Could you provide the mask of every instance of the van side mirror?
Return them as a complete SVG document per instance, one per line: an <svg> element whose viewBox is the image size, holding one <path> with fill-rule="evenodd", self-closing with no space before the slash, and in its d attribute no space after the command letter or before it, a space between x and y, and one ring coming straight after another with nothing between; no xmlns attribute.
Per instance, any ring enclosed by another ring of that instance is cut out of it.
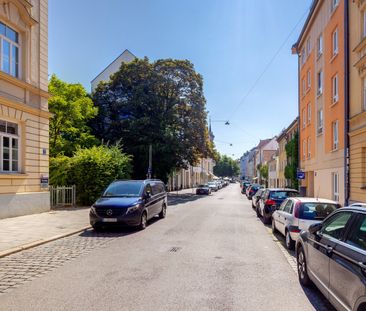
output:
<svg viewBox="0 0 366 311"><path fill-rule="evenodd" d="M321 223L317 223L310 225L308 229L308 230L311 234L315 234L320 230L322 229L323 224Z"/></svg>

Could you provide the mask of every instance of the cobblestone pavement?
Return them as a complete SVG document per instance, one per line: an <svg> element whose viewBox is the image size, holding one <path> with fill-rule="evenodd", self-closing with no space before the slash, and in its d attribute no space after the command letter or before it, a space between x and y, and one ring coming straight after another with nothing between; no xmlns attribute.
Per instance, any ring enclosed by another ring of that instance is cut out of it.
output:
<svg viewBox="0 0 366 311"><path fill-rule="evenodd" d="M32 249L23 251L0 259L0 294L7 292L13 288L19 286L23 283L31 280L59 267L68 261L76 258L87 253L96 248L105 246L109 242L123 235L127 235L131 231L117 232L106 232L98 233L92 230L88 230L76 235L72 236L42 245Z"/></svg>

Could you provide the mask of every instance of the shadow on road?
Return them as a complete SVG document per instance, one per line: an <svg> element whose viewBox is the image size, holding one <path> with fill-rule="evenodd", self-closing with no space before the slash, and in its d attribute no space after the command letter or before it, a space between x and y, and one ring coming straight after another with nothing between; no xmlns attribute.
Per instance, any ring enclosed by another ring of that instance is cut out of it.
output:
<svg viewBox="0 0 366 311"><path fill-rule="evenodd" d="M178 194L174 193L169 193L168 196L168 206L173 206L184 203L191 202L207 197L207 195L197 195L193 193Z"/></svg>

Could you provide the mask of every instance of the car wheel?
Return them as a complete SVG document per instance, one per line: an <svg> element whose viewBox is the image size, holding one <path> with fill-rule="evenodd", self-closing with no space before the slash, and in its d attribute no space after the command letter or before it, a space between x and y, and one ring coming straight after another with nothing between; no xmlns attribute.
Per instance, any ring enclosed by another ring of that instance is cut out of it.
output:
<svg viewBox="0 0 366 311"><path fill-rule="evenodd" d="M272 217L272 227L271 225L272 229L272 233L274 234L278 232L276 228L274 219Z"/></svg>
<svg viewBox="0 0 366 311"><path fill-rule="evenodd" d="M287 249L292 250L293 250L295 245L295 241L292 240L290 234L290 232L288 231L286 231L285 242Z"/></svg>
<svg viewBox="0 0 366 311"><path fill-rule="evenodd" d="M159 214L159 218L161 219L166 218L166 208L167 210L165 202L162 206L162 209L160 213Z"/></svg>
<svg viewBox="0 0 366 311"><path fill-rule="evenodd" d="M140 230L144 230L146 228L147 224L147 214L146 212L142 212L144 213L142 214L140 223L139 228Z"/></svg>
<svg viewBox="0 0 366 311"><path fill-rule="evenodd" d="M256 209L256 213L258 218L262 217L261 216L259 212L259 208L257 205Z"/></svg>
<svg viewBox="0 0 366 311"><path fill-rule="evenodd" d="M297 263L298 275L300 284L307 287L311 285L311 281L308 275L307 270L307 266L306 259L304 251L302 247L300 247L298 251L297 258Z"/></svg>
<svg viewBox="0 0 366 311"><path fill-rule="evenodd" d="M103 230L101 229L103 229L101 225L97 224L96 224L92 225L92 226L94 230L95 231L99 232Z"/></svg>

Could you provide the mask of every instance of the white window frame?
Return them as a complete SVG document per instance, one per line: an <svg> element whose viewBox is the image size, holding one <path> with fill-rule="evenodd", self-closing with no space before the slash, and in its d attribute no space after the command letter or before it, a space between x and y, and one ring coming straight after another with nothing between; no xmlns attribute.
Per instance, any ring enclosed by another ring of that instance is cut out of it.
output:
<svg viewBox="0 0 366 311"><path fill-rule="evenodd" d="M323 93L323 72L324 71L320 70L317 75L317 94L320 95Z"/></svg>
<svg viewBox="0 0 366 311"><path fill-rule="evenodd" d="M306 83L305 79L306 78L302 79L302 95L305 96L306 94L306 89L307 91L306 87Z"/></svg>
<svg viewBox="0 0 366 311"><path fill-rule="evenodd" d="M324 118L323 113L323 109L319 109L318 112L318 134L322 134L323 132L323 125L324 123L323 116Z"/></svg>
<svg viewBox="0 0 366 311"><path fill-rule="evenodd" d="M336 74L332 79L332 98L333 104L337 103L339 99L339 95L338 91L339 83L338 74Z"/></svg>
<svg viewBox="0 0 366 311"><path fill-rule="evenodd" d="M310 102L307 106L307 123L310 124L311 122L311 104Z"/></svg>
<svg viewBox="0 0 366 311"><path fill-rule="evenodd" d="M308 70L307 75L307 86L309 90L311 87L311 74L310 70Z"/></svg>
<svg viewBox="0 0 366 311"><path fill-rule="evenodd" d="M303 158L305 161L306 157L306 141L304 138L303 143Z"/></svg>
<svg viewBox="0 0 366 311"><path fill-rule="evenodd" d="M332 174L332 184L333 200L339 202L339 174L335 172L333 173Z"/></svg>
<svg viewBox="0 0 366 311"><path fill-rule="evenodd" d="M303 126L303 130L306 126L306 119L307 121L306 116L306 108L304 108L302 113L303 117L303 123L302 121Z"/></svg>
<svg viewBox="0 0 366 311"><path fill-rule="evenodd" d="M322 34L320 34L317 41L317 54L319 58L323 53L323 38Z"/></svg>
<svg viewBox="0 0 366 311"><path fill-rule="evenodd" d="M307 146L308 144L307 149L307 156L309 160L311 157L311 139L309 136L307 140Z"/></svg>
<svg viewBox="0 0 366 311"><path fill-rule="evenodd" d="M19 32L16 31L16 30L9 26L5 23L0 21L3 24L7 27L16 32L18 37L18 43L11 40L7 37L5 36L0 33L0 71L10 75L18 79L20 79L21 75L21 50L19 42L20 41L20 37ZM3 67L3 57L4 45L4 41L8 42L10 44L9 59L9 63L10 69L9 73L6 72ZM12 70L12 65L13 59L12 50L13 46L17 47L18 51L18 69L17 67L18 72L18 76L13 73Z"/></svg>
<svg viewBox="0 0 366 311"><path fill-rule="evenodd" d="M337 55L338 53L338 46L339 42L338 37L338 28L336 28L334 32L332 34L332 46L333 56Z"/></svg>
<svg viewBox="0 0 366 311"><path fill-rule="evenodd" d="M337 120L332 123L332 149L333 151L338 150L339 144L339 124L338 120Z"/></svg>
<svg viewBox="0 0 366 311"><path fill-rule="evenodd" d="M363 12L363 31L362 38L365 38L366 36L366 10L364 11Z"/></svg>
<svg viewBox="0 0 366 311"><path fill-rule="evenodd" d="M309 37L306 42L306 54L308 58L310 56L311 46L311 42Z"/></svg>
<svg viewBox="0 0 366 311"><path fill-rule="evenodd" d="M6 123L6 129L8 122L12 123L17 124L18 130L18 135L8 133L4 132L0 132L0 174L7 174L20 173L21 171L21 146L20 131L20 127L18 123L11 121L12 122L1 119L3 120L0 120ZM4 147L3 142L4 138L9 138L9 170L4 170L4 162L3 155ZM13 156L12 140L13 140L16 139L17 141L17 146L18 156L16 160L14 160L15 161L17 162L18 166L17 170L13 170L13 160L12 156Z"/></svg>

